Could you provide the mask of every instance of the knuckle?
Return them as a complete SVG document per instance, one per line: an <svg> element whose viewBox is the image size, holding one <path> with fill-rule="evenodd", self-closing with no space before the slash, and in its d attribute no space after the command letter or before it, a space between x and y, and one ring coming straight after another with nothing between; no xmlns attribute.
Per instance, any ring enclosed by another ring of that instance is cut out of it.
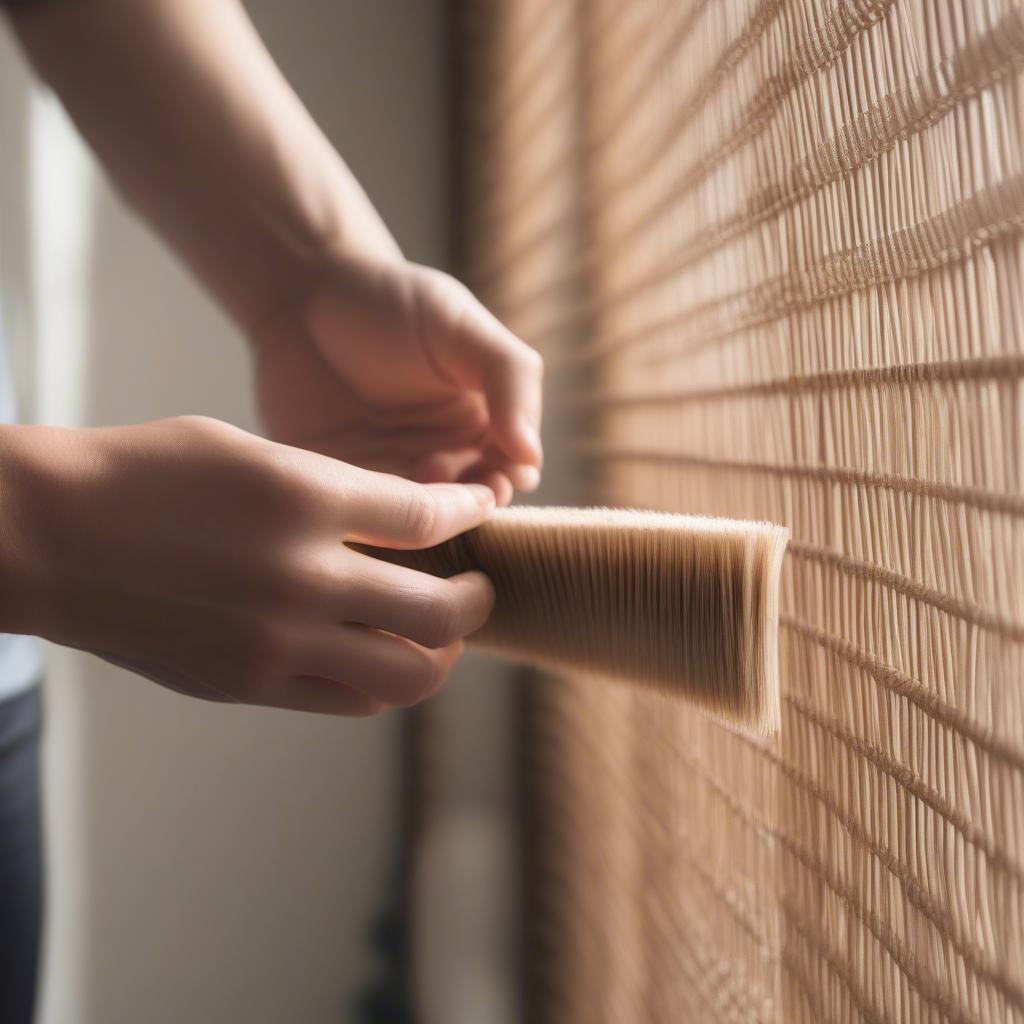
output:
<svg viewBox="0 0 1024 1024"><path fill-rule="evenodd" d="M456 598L444 590L431 595L426 604L422 634L422 641L425 646L434 649L446 647L460 639L461 612Z"/></svg>
<svg viewBox="0 0 1024 1024"><path fill-rule="evenodd" d="M481 572L479 582L480 586L477 592L477 597L473 606L475 621L473 628L477 629L486 622L494 609L496 601L496 594L492 580Z"/></svg>
<svg viewBox="0 0 1024 1024"><path fill-rule="evenodd" d="M404 503L402 518L405 534L411 542L423 546L429 545L434 536L438 515L436 504L429 493L425 489L415 488L409 491L408 496L403 499Z"/></svg>
<svg viewBox="0 0 1024 1024"><path fill-rule="evenodd" d="M423 677L421 693L421 699L425 699L434 695L440 690L448 675L448 666L444 663L437 659L429 658L423 672Z"/></svg>
<svg viewBox="0 0 1024 1024"><path fill-rule="evenodd" d="M458 279L438 268L427 266L417 266L418 277L428 295L436 301L456 305L467 302L472 299L472 294L466 285Z"/></svg>
<svg viewBox="0 0 1024 1024"><path fill-rule="evenodd" d="M437 693L443 684L448 674L447 665L425 652L418 652L410 665L407 681L408 692L404 703L415 704L427 699Z"/></svg>
<svg viewBox="0 0 1024 1024"><path fill-rule="evenodd" d="M544 372L544 359L536 349L524 344L522 350L520 358L522 363L528 372L538 377L542 376Z"/></svg>
<svg viewBox="0 0 1024 1024"><path fill-rule="evenodd" d="M335 605L339 601L340 580L345 577L344 562L337 551L333 551L318 539L288 538L279 545L277 551L269 557L260 576L261 606L277 613L306 613Z"/></svg>

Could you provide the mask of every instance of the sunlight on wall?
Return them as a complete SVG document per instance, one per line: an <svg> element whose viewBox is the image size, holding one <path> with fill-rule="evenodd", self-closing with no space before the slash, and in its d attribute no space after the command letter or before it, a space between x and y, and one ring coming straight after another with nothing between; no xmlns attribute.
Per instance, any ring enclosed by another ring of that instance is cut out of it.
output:
<svg viewBox="0 0 1024 1024"><path fill-rule="evenodd" d="M52 95L35 91L30 102L29 131L29 222L32 314L35 354L34 408L39 422L70 426L84 424L86 417L89 305L88 264L94 228L95 175L92 162L68 118Z"/></svg>

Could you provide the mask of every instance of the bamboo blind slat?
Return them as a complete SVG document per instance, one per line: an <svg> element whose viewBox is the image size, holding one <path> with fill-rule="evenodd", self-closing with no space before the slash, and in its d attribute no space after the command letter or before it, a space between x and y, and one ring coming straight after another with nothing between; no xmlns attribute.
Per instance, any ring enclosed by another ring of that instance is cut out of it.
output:
<svg viewBox="0 0 1024 1024"><path fill-rule="evenodd" d="M530 697L527 758L534 842L529 934L538 1019L556 1021L1024 1021L1024 5L1015 0L461 0L459 41L462 177L460 239L467 277L499 315L548 358L548 404L562 429L546 443L584 464L591 482L581 501L780 521L793 531L781 589L782 732L769 742L735 734L673 700L571 677L542 680Z"/></svg>

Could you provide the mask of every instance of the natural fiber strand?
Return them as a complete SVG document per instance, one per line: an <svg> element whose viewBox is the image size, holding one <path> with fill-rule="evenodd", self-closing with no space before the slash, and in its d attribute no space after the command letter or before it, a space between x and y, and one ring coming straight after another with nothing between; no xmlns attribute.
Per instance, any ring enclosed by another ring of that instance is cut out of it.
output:
<svg viewBox="0 0 1024 1024"><path fill-rule="evenodd" d="M531 690L523 762L534 829L527 935L537 1021L580 1022L1024 1022L1024 28L1020 0L509 0L460 0L460 71L460 247L466 279L510 326L544 353L548 367L546 452L566 501L783 524L793 535L780 578L780 732L772 738L728 729L673 694L605 685L581 669L545 675ZM563 485L578 466L583 486Z"/></svg>
<svg viewBox="0 0 1024 1024"><path fill-rule="evenodd" d="M592 676L638 684L680 697L725 722L758 732L774 732L779 724L777 653L779 575L788 532L770 524L626 510L518 506L498 511L489 522L436 547L419 551L370 550L378 556L444 577L471 570L482 570L493 580L496 604L485 626L469 639L477 646L549 668L590 672Z"/></svg>

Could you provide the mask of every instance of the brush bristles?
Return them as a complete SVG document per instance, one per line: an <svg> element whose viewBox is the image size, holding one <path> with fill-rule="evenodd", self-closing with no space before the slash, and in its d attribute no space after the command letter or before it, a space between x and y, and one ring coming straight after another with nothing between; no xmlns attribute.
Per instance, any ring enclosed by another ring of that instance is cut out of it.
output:
<svg viewBox="0 0 1024 1024"><path fill-rule="evenodd" d="M486 625L471 638L478 646L549 667L574 670L651 687L687 699L728 724L764 734L779 728L778 648L778 577L789 532L771 524L627 510L519 507L500 510L484 525L429 550L373 553L440 577L478 568L491 577L496 593L495 607Z"/></svg>

